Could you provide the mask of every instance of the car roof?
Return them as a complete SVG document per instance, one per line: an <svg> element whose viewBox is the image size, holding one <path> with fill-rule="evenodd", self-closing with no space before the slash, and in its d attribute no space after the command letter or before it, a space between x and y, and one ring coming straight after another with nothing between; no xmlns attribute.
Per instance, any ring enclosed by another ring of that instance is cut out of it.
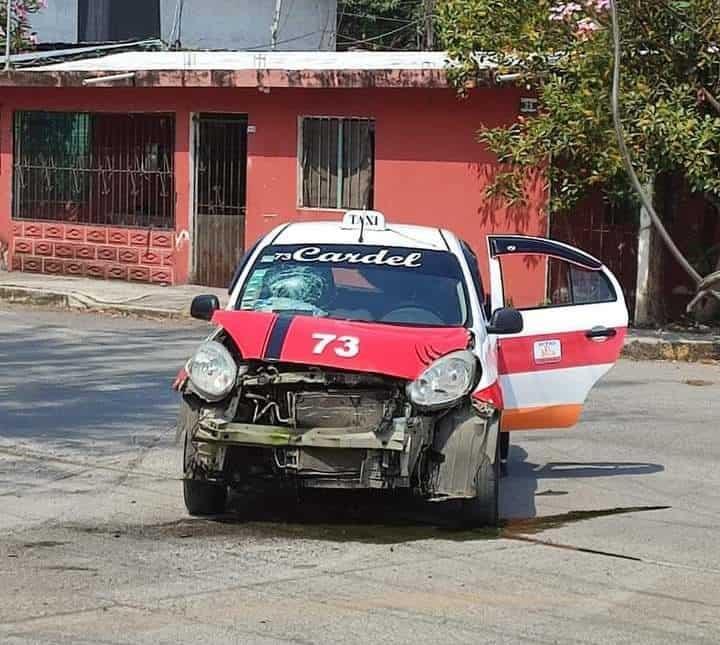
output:
<svg viewBox="0 0 720 645"><path fill-rule="evenodd" d="M450 251L447 240L453 235L438 228L387 223L385 230L374 230L367 228L363 231L363 239L360 243L360 229L341 228L341 221L322 221L293 223L282 228L272 241L273 244L345 244L373 246L405 247L431 250Z"/></svg>

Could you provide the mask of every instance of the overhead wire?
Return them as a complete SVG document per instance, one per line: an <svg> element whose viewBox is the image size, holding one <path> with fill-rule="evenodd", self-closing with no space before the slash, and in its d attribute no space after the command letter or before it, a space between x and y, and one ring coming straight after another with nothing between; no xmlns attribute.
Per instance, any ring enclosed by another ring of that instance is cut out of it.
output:
<svg viewBox="0 0 720 645"><path fill-rule="evenodd" d="M363 44L377 41L405 30L420 23L424 19L416 19L406 24L384 33L367 38L357 39L343 35L338 33L337 36L351 42L353 44Z"/></svg>

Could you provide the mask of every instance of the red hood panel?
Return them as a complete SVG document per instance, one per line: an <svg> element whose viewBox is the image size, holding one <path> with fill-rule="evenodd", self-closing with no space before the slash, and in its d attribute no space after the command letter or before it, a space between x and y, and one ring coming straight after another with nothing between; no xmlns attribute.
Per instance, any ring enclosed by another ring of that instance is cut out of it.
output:
<svg viewBox="0 0 720 645"><path fill-rule="evenodd" d="M432 328L402 326L328 319L305 316L280 316L270 313L222 310L215 313L212 321L224 328L233 339L245 359L271 360L383 374L413 381L434 360L450 352L467 348L470 338L468 330L460 327Z"/></svg>

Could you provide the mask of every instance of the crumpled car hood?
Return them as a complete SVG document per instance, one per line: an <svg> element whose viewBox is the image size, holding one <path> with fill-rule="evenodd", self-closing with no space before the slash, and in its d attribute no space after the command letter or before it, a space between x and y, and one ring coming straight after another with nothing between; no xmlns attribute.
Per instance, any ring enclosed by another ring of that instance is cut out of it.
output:
<svg viewBox="0 0 720 645"><path fill-rule="evenodd" d="M213 322L225 329L237 346L243 358L311 365L380 374L410 380L416 379L428 365L438 358L453 351L465 349L469 346L470 332L462 327L430 328L338 320L299 315L288 316L261 312L220 310L215 312Z"/></svg>

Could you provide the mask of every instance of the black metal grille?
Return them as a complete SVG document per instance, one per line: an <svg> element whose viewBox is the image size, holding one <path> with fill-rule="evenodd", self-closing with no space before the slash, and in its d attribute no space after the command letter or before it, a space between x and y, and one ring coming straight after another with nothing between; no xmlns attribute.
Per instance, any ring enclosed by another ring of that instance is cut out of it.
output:
<svg viewBox="0 0 720 645"><path fill-rule="evenodd" d="M302 120L302 206L314 208L351 209L368 209L373 207L374 161L374 120L355 118L309 117Z"/></svg>
<svg viewBox="0 0 720 645"><path fill-rule="evenodd" d="M175 188L174 181L174 118L170 115L39 112L16 112L15 119L13 218L20 219L58 220L92 224L172 229L174 225Z"/></svg>

